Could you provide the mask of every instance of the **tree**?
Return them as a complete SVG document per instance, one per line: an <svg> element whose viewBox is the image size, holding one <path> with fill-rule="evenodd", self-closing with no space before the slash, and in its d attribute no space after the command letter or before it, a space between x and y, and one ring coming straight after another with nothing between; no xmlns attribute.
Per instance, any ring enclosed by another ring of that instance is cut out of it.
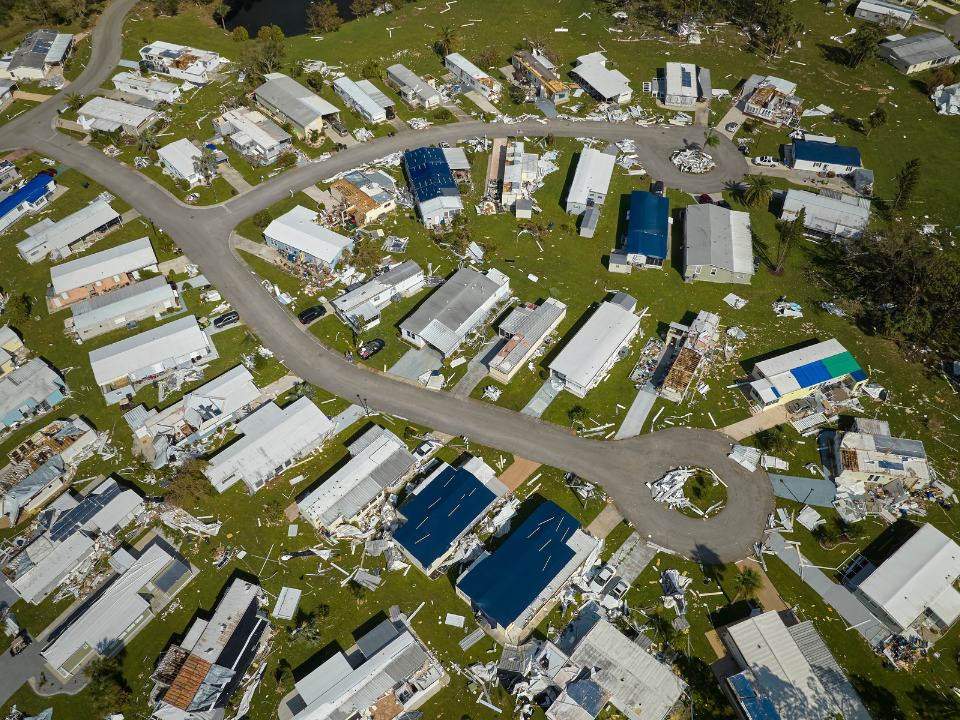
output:
<svg viewBox="0 0 960 720"><path fill-rule="evenodd" d="M315 129L311 129L309 135L309 142L315 145L319 143L320 138L320 134L319 130Z"/></svg>
<svg viewBox="0 0 960 720"><path fill-rule="evenodd" d="M162 16L160 15L174 16L178 14L179 10L180 0L155 0L154 5L154 16Z"/></svg>
<svg viewBox="0 0 960 720"><path fill-rule="evenodd" d="M763 175L748 175L744 181L743 196L746 203L752 207L760 207L770 202L772 195L773 188L772 183L768 177Z"/></svg>
<svg viewBox="0 0 960 720"><path fill-rule="evenodd" d="M293 389L295 397L299 399L305 397L314 402L317 400L317 392L314 386L307 382L300 382L295 385Z"/></svg>
<svg viewBox="0 0 960 720"><path fill-rule="evenodd" d="M230 11L230 7L223 2L219 2L214 8L213 14L214 20L219 19L225 32L225 19Z"/></svg>
<svg viewBox="0 0 960 720"><path fill-rule="evenodd" d="M548 133L545 137L546 145L551 148L555 146L556 139L553 133Z"/></svg>
<svg viewBox="0 0 960 720"><path fill-rule="evenodd" d="M940 67L932 71L926 82L926 89L928 95L932 94L939 87L954 84L956 75L954 69L949 67Z"/></svg>
<svg viewBox="0 0 960 720"><path fill-rule="evenodd" d="M198 506L202 500L209 496L211 489L210 482L202 471L211 463L204 460L197 458L186 460L179 468L164 496L164 501L177 507L188 509Z"/></svg>
<svg viewBox="0 0 960 720"><path fill-rule="evenodd" d="M295 166L297 163L297 157L295 153L291 152L285 152L276 159L276 166L283 169L289 168Z"/></svg>
<svg viewBox="0 0 960 720"><path fill-rule="evenodd" d="M584 405L577 403L567 411L568 418L570 419L572 424L576 422L583 423L589 416L589 411Z"/></svg>
<svg viewBox="0 0 960 720"><path fill-rule="evenodd" d="M246 42L249 38L249 34L246 28L242 26L239 26L233 30L232 37L235 42Z"/></svg>
<svg viewBox="0 0 960 720"><path fill-rule="evenodd" d="M867 131L866 136L869 137L872 131L886 124L888 119L888 115L885 109L879 106L873 113L871 113L868 119L869 130Z"/></svg>
<svg viewBox="0 0 960 720"><path fill-rule="evenodd" d="M731 604L736 602L741 595L748 600L756 598L763 586L763 580L761 575L755 570L751 568L745 568L733 579L733 586L736 591L736 594Z"/></svg>
<svg viewBox="0 0 960 720"><path fill-rule="evenodd" d="M251 218L251 222L259 229L265 229L273 220L272 216L269 210L263 209L254 214Z"/></svg>
<svg viewBox="0 0 960 720"><path fill-rule="evenodd" d="M349 590L356 600L358 605L362 604L365 598L366 592L366 588L355 580L350 580L348 584Z"/></svg>
<svg viewBox="0 0 960 720"><path fill-rule="evenodd" d="M368 272L379 268L383 259L383 255L382 246L371 238L364 237L355 243L353 249L346 254L346 262L352 265L362 272Z"/></svg>
<svg viewBox="0 0 960 720"><path fill-rule="evenodd" d="M212 148L204 147L200 150L200 155L195 157L193 161L194 166L194 170L203 176L207 185L209 185L212 177L217 173L217 164L216 153Z"/></svg>
<svg viewBox="0 0 960 720"><path fill-rule="evenodd" d="M301 643L313 647L317 647L323 642L323 636L318 618L311 615L298 624L294 642Z"/></svg>
<svg viewBox="0 0 960 720"><path fill-rule="evenodd" d="M294 684L295 678L292 667L287 659L281 658L278 663L278 667L274 676L277 684L288 687Z"/></svg>
<svg viewBox="0 0 960 720"><path fill-rule="evenodd" d="M64 98L68 108L74 111L78 111L84 104L84 100L82 95L76 92L70 92L65 95Z"/></svg>
<svg viewBox="0 0 960 720"><path fill-rule="evenodd" d="M720 144L720 139L718 134L711 127L708 131L705 137L704 142L705 146L715 148Z"/></svg>
<svg viewBox="0 0 960 720"><path fill-rule="evenodd" d="M367 16L376 6L376 0L353 0L350 6L350 11L358 18Z"/></svg>
<svg viewBox="0 0 960 720"><path fill-rule="evenodd" d="M459 49L461 41L461 36L460 29L455 26L441 26L437 31L434 44L435 50L444 57L449 54L455 52Z"/></svg>
<svg viewBox="0 0 960 720"><path fill-rule="evenodd" d="M825 545L832 545L839 541L842 533L835 523L831 522L827 522L815 528L813 535L817 540Z"/></svg>
<svg viewBox="0 0 960 720"><path fill-rule="evenodd" d="M305 66L304 62L301 60L299 60L294 62L291 66L290 71L291 76L295 78L300 78L303 74Z"/></svg>
<svg viewBox="0 0 960 720"><path fill-rule="evenodd" d="M854 69L867 60L877 57L879 53L879 43L881 34L877 25L862 23L857 27L848 51L848 66Z"/></svg>
<svg viewBox="0 0 960 720"><path fill-rule="evenodd" d="M774 267L774 272L779 274L792 246L803 237L805 218L805 208L802 207L796 218L792 221L780 221L778 227L779 233L777 249L777 255Z"/></svg>
<svg viewBox="0 0 960 720"><path fill-rule="evenodd" d="M98 716L103 716L118 713L124 709L129 701L130 693L123 684L119 664L116 658L98 657L91 661L84 669L84 675L90 678L89 689L89 701Z"/></svg>
<svg viewBox="0 0 960 720"><path fill-rule="evenodd" d="M29 296L24 293L17 295L11 295L5 307L5 313L10 324L20 327L31 318L32 302Z"/></svg>
<svg viewBox="0 0 960 720"><path fill-rule="evenodd" d="M919 180L920 170L922 163L920 158L909 160L896 176L898 189L893 202L893 208L900 209L912 198Z"/></svg>
<svg viewBox="0 0 960 720"><path fill-rule="evenodd" d="M361 70L361 76L365 79L373 80L376 79L382 79L384 72L379 63L375 60L368 60Z"/></svg>
<svg viewBox="0 0 960 720"><path fill-rule="evenodd" d="M258 41L261 48L261 62L266 73L273 72L280 67L280 63L286 54L285 49L285 37L283 31L276 25L261 27L258 33Z"/></svg>
<svg viewBox="0 0 960 720"><path fill-rule="evenodd" d="M155 131L151 128L143 129L137 139L138 148L145 153L159 146L159 141L157 140Z"/></svg>
<svg viewBox="0 0 960 720"><path fill-rule="evenodd" d="M761 449L768 454L780 455L786 452L790 446L790 440L778 425L762 433L758 438Z"/></svg>
<svg viewBox="0 0 960 720"><path fill-rule="evenodd" d="M340 17L338 7L330 0L317 0L311 3L307 10L307 27L310 32L314 32L329 33L338 31L341 27L344 20Z"/></svg>

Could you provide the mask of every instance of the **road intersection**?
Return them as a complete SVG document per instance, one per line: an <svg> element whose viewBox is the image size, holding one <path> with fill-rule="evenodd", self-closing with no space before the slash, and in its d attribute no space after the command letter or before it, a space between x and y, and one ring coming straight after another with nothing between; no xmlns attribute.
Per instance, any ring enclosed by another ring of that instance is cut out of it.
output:
<svg viewBox="0 0 960 720"><path fill-rule="evenodd" d="M75 168L121 197L173 238L250 327L290 370L311 383L349 400L360 396L374 411L386 413L568 471L601 484L640 533L658 545L702 562L733 562L751 554L753 543L762 538L767 515L775 509L772 487L763 469L750 473L727 458L732 439L714 430L675 428L611 443L576 438L565 428L475 400L433 391L347 361L306 332L287 311L269 299L250 269L230 247L231 231L242 219L318 181L383 156L416 146L416 135L407 132L361 144L319 163L306 163L225 202L209 207L187 206L144 175L53 129L53 124L64 105L63 92L0 128L0 148L31 148ZM728 139L710 151L718 167L706 176L682 175L669 161L670 151L704 142L703 127L640 127L635 125L555 120L546 125L532 120L507 126L470 121L432 128L425 143L452 142L480 136L552 133L557 136L635 141L639 160L651 176L691 193L718 192L740 181L747 171L747 163ZM706 521L690 518L654 503L646 486L672 466L709 466L729 485L729 497L724 511ZM93 36L93 52L87 68L68 90L82 94L98 88L115 68L120 57L122 21L135 0L118 0L107 7Z"/></svg>

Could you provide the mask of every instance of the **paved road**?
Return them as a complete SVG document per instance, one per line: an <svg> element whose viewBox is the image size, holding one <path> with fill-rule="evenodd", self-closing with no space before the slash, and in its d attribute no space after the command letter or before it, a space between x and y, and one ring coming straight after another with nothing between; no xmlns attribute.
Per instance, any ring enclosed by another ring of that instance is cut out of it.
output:
<svg viewBox="0 0 960 720"><path fill-rule="evenodd" d="M708 562L731 562L745 557L762 533L766 516L774 507L772 488L762 470L751 475L725 457L731 439L715 431L677 428L612 444L574 438L569 430L478 401L430 391L348 363L322 346L276 303L271 303L251 272L228 244L232 229L240 220L319 180L378 157L425 142L456 141L479 135L516 134L519 129L528 135L589 136L608 140L635 139L640 160L653 177L693 193L715 192L743 178L748 166L728 140L710 152L718 162L717 170L704 176L681 175L668 161L669 151L703 140L703 128L650 128L601 122L553 122L548 126L532 121L503 128L471 121L434 128L419 141L411 132L362 144L321 163L313 163L283 174L245 194L211 208L186 207L152 181L51 128L63 96L53 98L0 129L0 148L35 148L79 170L122 197L171 236L293 373L348 400L360 395L372 408L540 462L569 470L605 486L621 510L648 539L681 554ZM644 484L678 465L706 465L716 470L731 488L726 510L704 523L654 504ZM135 0L119 0L108 7L93 37L93 54L87 69L69 90L86 93L99 86L112 72L120 55L119 33L124 14Z"/></svg>

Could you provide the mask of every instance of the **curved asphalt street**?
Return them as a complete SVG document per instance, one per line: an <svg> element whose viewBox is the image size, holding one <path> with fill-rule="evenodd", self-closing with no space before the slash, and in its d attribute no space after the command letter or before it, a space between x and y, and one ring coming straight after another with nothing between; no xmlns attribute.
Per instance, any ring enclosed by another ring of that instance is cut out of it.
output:
<svg viewBox="0 0 960 720"><path fill-rule="evenodd" d="M362 144L321 163L309 163L216 206L203 208L184 205L148 178L51 128L63 103L62 93L0 128L0 148L33 148L83 172L125 200L170 235L241 315L254 332L298 376L346 399L362 397L372 408L565 470L601 484L642 534L663 547L702 562L732 562L750 555L753 543L762 537L766 517L774 508L773 488L762 469L751 474L725 457L732 440L717 431L677 428L616 442L600 442L574 437L570 430L475 400L455 398L451 393L435 392L350 363L323 346L277 303L270 301L250 270L229 247L230 232L240 220L313 183L376 158L428 142L467 140L477 135L540 134L549 131L558 136L635 140L639 159L651 176L691 193L718 192L741 180L747 163L727 139L711 151L718 167L706 176L681 175L669 161L670 151L703 141L704 129L690 127L644 128L629 124L553 121L546 125L532 121L502 128L473 121L440 126L421 137L410 131ZM730 494L724 511L707 521L689 518L655 504L643 483L653 481L670 468L682 465L710 466L728 484ZM69 86L69 91L84 93L99 87L115 68L121 52L120 34L124 16L135 0L117 0L108 7L94 33L92 58L82 76Z"/></svg>

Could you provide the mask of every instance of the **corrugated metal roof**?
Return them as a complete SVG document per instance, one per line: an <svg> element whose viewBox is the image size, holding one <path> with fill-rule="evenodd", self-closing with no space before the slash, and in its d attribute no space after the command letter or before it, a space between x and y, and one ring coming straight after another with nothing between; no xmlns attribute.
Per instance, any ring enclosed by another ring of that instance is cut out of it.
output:
<svg viewBox="0 0 960 720"><path fill-rule="evenodd" d="M873 0L860 0L857 5L856 10L858 11L863 10L877 14L893 16L905 20L911 18L915 12L911 8Z"/></svg>
<svg viewBox="0 0 960 720"><path fill-rule="evenodd" d="M13 193L0 198L0 218L4 218L22 203L34 203L39 199L50 193L55 185L54 178L45 175L38 175L29 181L22 187Z"/></svg>
<svg viewBox="0 0 960 720"><path fill-rule="evenodd" d="M63 388L64 384L55 371L51 368L40 358L33 358L24 365L10 373L0 381L0 418L4 417L21 406L26 401L31 399L39 404L55 392Z"/></svg>
<svg viewBox="0 0 960 720"><path fill-rule="evenodd" d="M368 79L356 80L356 85L371 99L380 107L384 109L395 106L395 102L390 99Z"/></svg>
<svg viewBox="0 0 960 720"><path fill-rule="evenodd" d="M268 403L243 419L237 426L236 432L244 436L214 455L205 473L220 493L242 478L248 483L255 486L264 482L282 469L286 462L294 459L309 448L318 444L334 429L333 424L313 402L304 397L281 409L274 403Z"/></svg>
<svg viewBox="0 0 960 720"><path fill-rule="evenodd" d="M370 502L387 488L393 486L417 463L401 439L388 430L376 425L366 431L361 438L362 442L356 443L349 449L353 456L347 463L312 492L299 505L301 512L328 528L339 519L350 519L366 507Z"/></svg>
<svg viewBox="0 0 960 720"><path fill-rule="evenodd" d="M397 285L419 274L424 274L422 269L414 260L408 260L392 268L385 273L366 282L360 286L335 298L332 302L333 306L340 312L356 317L357 310L371 299L391 289Z"/></svg>
<svg viewBox="0 0 960 720"><path fill-rule="evenodd" d="M627 254L639 254L658 259L666 259L669 251L669 199L646 191L635 191L631 193L630 212L625 247Z"/></svg>
<svg viewBox="0 0 960 720"><path fill-rule="evenodd" d="M687 206L685 213L684 237L685 266L712 266L738 274L753 275L752 231L749 213L733 211L711 203Z"/></svg>
<svg viewBox="0 0 960 720"><path fill-rule="evenodd" d="M423 147L404 154L404 167L409 181L410 187L418 204L422 204L431 199L439 197L451 197L459 199L460 194L442 148Z"/></svg>
<svg viewBox="0 0 960 720"><path fill-rule="evenodd" d="M567 194L566 202L568 206L572 203L586 205L591 193L606 194L609 189L609 185L616 157L592 148L585 148L579 155L573 180Z"/></svg>
<svg viewBox="0 0 960 720"><path fill-rule="evenodd" d="M303 128L326 115L332 115L339 112L338 108L324 100L290 77L277 73L266 75L266 82L254 91L258 100L263 100Z"/></svg>
<svg viewBox="0 0 960 720"><path fill-rule="evenodd" d="M757 362L755 367L764 377L771 377L780 373L789 371L815 361L846 352L845 348L835 338Z"/></svg>
<svg viewBox="0 0 960 720"><path fill-rule="evenodd" d="M880 44L881 49L888 50L896 57L911 66L920 64L944 58L951 58L960 56L960 50L943 34L936 32L928 32L922 34L891 41L884 41Z"/></svg>
<svg viewBox="0 0 960 720"><path fill-rule="evenodd" d="M960 546L931 524L927 522L860 584L859 590L884 609L901 627L906 628L928 607L932 606L943 594L959 595L952 585L960 575ZM956 616L942 619L949 624L956 620Z"/></svg>
<svg viewBox="0 0 960 720"><path fill-rule="evenodd" d="M439 93L424 80L418 76L402 64L397 64L387 68L387 72L392 81L397 83L401 88L406 87L414 91L421 101L426 104L432 104L439 101L440 97Z"/></svg>
<svg viewBox="0 0 960 720"><path fill-rule="evenodd" d="M605 619L600 619L577 644L570 656L571 661L583 667L595 668L592 678L614 698L639 716L641 720L662 720L686 690L687 684L663 664L629 640Z"/></svg>
<svg viewBox="0 0 960 720"><path fill-rule="evenodd" d="M137 128L155 117L154 111L149 109L100 96L96 96L80 108L77 115L81 118L98 119L123 125L127 125Z"/></svg>
<svg viewBox="0 0 960 720"><path fill-rule="evenodd" d="M210 663L217 663L221 653L233 635L239 622L251 605L257 603L258 585L241 579L235 579L218 604L212 617L200 635L193 649L193 654Z"/></svg>
<svg viewBox="0 0 960 720"><path fill-rule="evenodd" d="M103 226L117 220L120 216L107 202L98 199L80 210L53 224L44 230L16 244L18 251L25 257L33 250L44 245L49 245L46 252L55 249L62 253L72 244Z"/></svg>
<svg viewBox="0 0 960 720"><path fill-rule="evenodd" d="M572 75L587 85L604 98L613 98L625 93L633 92L629 86L629 79L619 71L606 68L603 63L607 60L599 51L578 58L578 64L572 69Z"/></svg>
<svg viewBox="0 0 960 720"><path fill-rule="evenodd" d="M51 268L51 278L54 293L59 294L116 275L127 273L157 264L157 259L149 239L145 237L137 240L79 258Z"/></svg>
<svg viewBox="0 0 960 720"><path fill-rule="evenodd" d="M341 77L334 80L333 86L336 93L348 103L353 105L373 118L385 117L385 111L377 101L366 93L363 88L351 79L347 77Z"/></svg>
<svg viewBox="0 0 960 720"><path fill-rule="evenodd" d="M786 628L825 689L831 695L845 720L872 720L871 716L864 706L852 685L818 633L811 620Z"/></svg>
<svg viewBox="0 0 960 720"><path fill-rule="evenodd" d="M728 627L727 631L735 644L741 656L762 686L782 720L808 720L824 718L839 710L834 706L832 697L828 694L777 613L770 611Z"/></svg>
<svg viewBox="0 0 960 720"><path fill-rule="evenodd" d="M83 301L70 307L74 318L74 329L78 331L128 314L135 313L139 310L168 300L172 307L175 300L175 292L164 276L157 276Z"/></svg>
<svg viewBox="0 0 960 720"><path fill-rule="evenodd" d="M196 354L206 355L210 348L210 338L199 328L195 316L190 315L90 352L90 361L97 385L103 385L150 368L157 372L172 366L171 360Z"/></svg>
<svg viewBox="0 0 960 720"><path fill-rule="evenodd" d="M809 229L834 236L855 238L860 237L869 224L870 202L868 198L861 198L823 190L818 194L790 189L785 197L780 217L785 220L793 220L797 218L801 208L806 208L804 226Z"/></svg>
<svg viewBox="0 0 960 720"><path fill-rule="evenodd" d="M603 302L594 312L587 322L583 325L549 364L551 370L572 382L587 388L604 366L635 333L641 321L638 317L621 306L608 302Z"/></svg>
<svg viewBox="0 0 960 720"><path fill-rule="evenodd" d="M316 223L317 213L299 205L273 221L264 231L265 237L278 241L321 260L329 265L333 265L339 257L344 248L353 244L353 240L349 237L332 231Z"/></svg>

